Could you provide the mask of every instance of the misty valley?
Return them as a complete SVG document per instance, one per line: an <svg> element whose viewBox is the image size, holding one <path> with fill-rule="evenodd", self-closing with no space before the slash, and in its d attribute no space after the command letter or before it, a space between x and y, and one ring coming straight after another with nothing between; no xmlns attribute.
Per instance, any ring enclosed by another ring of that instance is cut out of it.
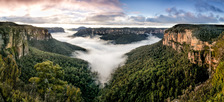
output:
<svg viewBox="0 0 224 102"><path fill-rule="evenodd" d="M104 84L105 83L109 80L111 74L115 69L124 64L125 64L127 56L125 54L133 49L137 48L137 47L145 45L149 45L159 41L161 39L155 36L149 34L146 38L145 40L137 41L139 42L134 42L127 44L114 44L109 41L103 40L101 40L99 36L87 37L76 37L74 38L69 36L73 35L73 32L69 32L71 33L52 33L52 37L58 40L64 42L62 41L75 45L77 45L85 49L87 49L87 51L76 51L72 53L71 57L78 58L82 59L88 62L93 72L97 72L99 75L99 79L100 83Z"/></svg>
<svg viewBox="0 0 224 102"><path fill-rule="evenodd" d="M224 0L0 0L0 102L224 102Z"/></svg>
<svg viewBox="0 0 224 102"><path fill-rule="evenodd" d="M1 50L0 54L0 101L3 102L91 102L130 102L135 101L139 102L188 101L223 101L223 76L223 38L224 25L206 25L184 24L178 24L170 28L76 28L63 28L55 27L49 28L37 27L29 25L22 25L11 22L0 22L0 46Z"/></svg>

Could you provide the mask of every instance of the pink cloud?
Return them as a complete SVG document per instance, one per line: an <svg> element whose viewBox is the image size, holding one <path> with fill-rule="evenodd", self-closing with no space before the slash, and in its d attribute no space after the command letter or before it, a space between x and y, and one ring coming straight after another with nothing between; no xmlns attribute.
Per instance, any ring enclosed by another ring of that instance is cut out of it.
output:
<svg viewBox="0 0 224 102"><path fill-rule="evenodd" d="M13 18L16 23L15 19L16 20L20 20L16 18L23 18L21 17L27 18L31 18L29 19L33 21L31 22L35 22L35 17L38 18L47 18L47 22L58 23L58 22L63 23L82 21L84 20L92 14L98 14L106 12L112 12L110 11L117 12L123 12L121 3L117 0L0 0L0 17L9 18ZM59 21L55 21L55 19L50 20L52 19L50 18L56 18L54 17L61 18L57 20ZM26 22L30 22L28 21L26 20Z"/></svg>
<svg viewBox="0 0 224 102"><path fill-rule="evenodd" d="M15 9L23 7L28 7L26 8L32 9L32 6L38 6L42 8L42 10L55 9L55 8L64 9L78 10L89 11L107 11L111 10L116 11L122 11L120 2L117 0L0 0L0 3L1 9L15 10Z"/></svg>

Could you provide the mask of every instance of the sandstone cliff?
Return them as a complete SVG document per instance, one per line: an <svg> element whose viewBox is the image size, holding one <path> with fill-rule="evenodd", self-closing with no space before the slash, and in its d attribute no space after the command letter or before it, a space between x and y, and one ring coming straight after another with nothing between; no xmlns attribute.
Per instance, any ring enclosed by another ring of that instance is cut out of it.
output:
<svg viewBox="0 0 224 102"><path fill-rule="evenodd" d="M187 48L188 52L188 59L193 63L201 65L210 65L213 67L215 67L218 62L213 55L213 50L212 48L214 44L215 46L216 41L213 39L215 39L219 36L219 32L215 31L218 29L219 30L224 30L224 26L203 25L202 25L177 25L172 28L169 29L164 33L163 44L164 45L170 46L174 49L178 51L180 51L184 49L186 50ZM208 28L208 27L212 28L213 33L209 35L202 32L212 32L206 28ZM204 36L210 38L210 39L205 41L201 40L201 38L200 37ZM202 31L199 33L195 33L199 31Z"/></svg>
<svg viewBox="0 0 224 102"><path fill-rule="evenodd" d="M0 22L0 46L1 50L5 52L6 53L11 53L15 55L15 57L21 58L20 57L25 55L29 52L28 47L28 40L47 40L52 38L50 34L47 30L43 28L39 28L28 25L18 25L14 23L10 22Z"/></svg>

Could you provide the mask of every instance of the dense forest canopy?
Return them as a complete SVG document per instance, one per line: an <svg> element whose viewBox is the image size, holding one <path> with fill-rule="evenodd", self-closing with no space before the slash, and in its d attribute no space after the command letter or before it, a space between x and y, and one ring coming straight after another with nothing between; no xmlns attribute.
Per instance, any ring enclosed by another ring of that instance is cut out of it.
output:
<svg viewBox="0 0 224 102"><path fill-rule="evenodd" d="M123 101L127 102L134 101L165 101L169 97L171 100L176 98L189 86L191 86L193 91L195 86L199 83L204 81L208 79L208 75L206 69L201 66L196 65L189 62L187 58L187 53L183 52L179 53L171 48L163 45L161 41L155 44L141 47L134 50L127 54L128 58L127 63L123 66L119 68L113 73L112 78L106 87L101 92L101 96L98 98L102 101L106 101L110 102L115 101Z"/></svg>

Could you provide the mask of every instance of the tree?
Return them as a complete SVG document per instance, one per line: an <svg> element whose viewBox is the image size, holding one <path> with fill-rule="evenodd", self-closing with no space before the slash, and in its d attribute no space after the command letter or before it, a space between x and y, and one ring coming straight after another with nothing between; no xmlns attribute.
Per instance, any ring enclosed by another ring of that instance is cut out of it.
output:
<svg viewBox="0 0 224 102"><path fill-rule="evenodd" d="M67 97L68 97L66 101L67 102L81 102L83 100L81 96L81 90L80 89L75 87L71 85L67 85L66 90L67 90L66 93Z"/></svg>
<svg viewBox="0 0 224 102"><path fill-rule="evenodd" d="M54 65L53 62L49 61L44 61L46 62L39 63L34 66L37 72L37 77L31 77L29 80L29 82L36 84L37 84L38 91L41 95L44 100L49 101L54 101L58 100L60 101L64 101L66 100L67 102L74 101L78 102L82 101L81 92L79 88L74 88L76 87L67 84L67 82L62 80L64 75L64 71L58 64ZM67 99L64 97L68 97Z"/></svg>
<svg viewBox="0 0 224 102"><path fill-rule="evenodd" d="M2 59L2 57L0 54L0 92L2 97L4 101L8 101L12 100L11 95L15 93L13 92L11 92L15 89L17 82L18 84L20 74L21 72L17 65L15 60L14 59L12 55L8 55L7 58Z"/></svg>
<svg viewBox="0 0 224 102"><path fill-rule="evenodd" d="M15 60L14 59L12 55L8 55L7 58L6 57L3 61L1 57L0 58L1 59L0 62L1 63L0 68L0 81L3 82L7 83L8 84L13 87L15 87L17 82L18 80L19 82L19 77L21 72L17 65Z"/></svg>
<svg viewBox="0 0 224 102"><path fill-rule="evenodd" d="M62 93L64 90L67 83L66 81L60 80L62 79L64 75L64 71L62 69L59 65L53 65L53 62L49 61L44 61L46 62L39 63L34 66L37 72L37 76L39 77L32 77L28 80L32 83L38 84L37 85L38 91L44 98L44 99L48 96L49 92L50 94L57 93Z"/></svg>
<svg viewBox="0 0 224 102"><path fill-rule="evenodd" d="M220 62L217 68L213 78L212 81L212 85L217 88L221 87L222 90L224 86L224 81L223 83L224 77L224 73L223 75L224 71L224 62Z"/></svg>

